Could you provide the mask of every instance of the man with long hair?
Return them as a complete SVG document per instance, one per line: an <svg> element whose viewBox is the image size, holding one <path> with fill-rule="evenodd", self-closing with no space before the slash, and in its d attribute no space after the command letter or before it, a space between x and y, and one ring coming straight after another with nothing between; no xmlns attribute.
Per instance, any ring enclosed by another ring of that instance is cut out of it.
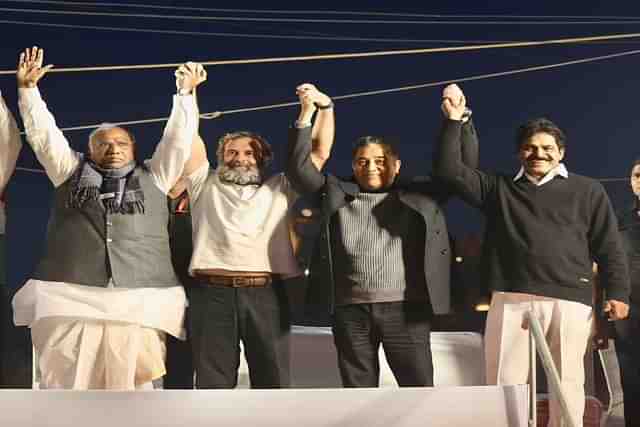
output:
<svg viewBox="0 0 640 427"><path fill-rule="evenodd" d="M242 340L249 370L250 383L253 388L277 388L290 386L289 357L290 318L283 280L301 274L293 250L289 232L289 211L298 196L283 173L266 175L274 154L271 146L263 136L251 131L237 131L222 135L217 144L217 167L211 169L203 143L197 140L192 152L193 166L184 168L190 198L193 229L193 252L190 269L196 284L190 292L189 321L197 388L231 388L236 387L240 353L239 345ZM318 153L333 140L333 112L326 108L319 116L313 131L316 136L315 149ZM177 73L188 76L202 68L197 64L187 63Z"/></svg>

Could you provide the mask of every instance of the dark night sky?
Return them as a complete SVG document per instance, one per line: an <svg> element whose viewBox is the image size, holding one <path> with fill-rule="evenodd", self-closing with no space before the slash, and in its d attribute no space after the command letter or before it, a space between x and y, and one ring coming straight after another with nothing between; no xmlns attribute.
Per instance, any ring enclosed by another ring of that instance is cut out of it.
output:
<svg viewBox="0 0 640 427"><path fill-rule="evenodd" d="M528 118L545 115L558 123L568 134L566 163L571 171L599 178L626 177L631 160L640 156L637 87L640 54L605 61L460 84L470 100L481 139L481 167L492 170L513 171L517 168L513 138L515 127ZM277 17L281 14L201 12L139 8L72 6L0 0L0 21L27 21L54 24L208 32L309 36L362 37L391 39L489 41L540 40L640 32L640 4L607 2L556 2L493 2L488 6L477 1L423 2L404 7L401 2L218 2L138 0L145 4L245 9L281 9L461 15L564 15L594 17L625 17L634 22L607 24L571 24L567 18L554 25L452 25L360 24L194 21L124 17L61 16L8 11L3 8L224 16ZM209 80L200 91L201 112L265 105L295 100L294 86L306 81L315 83L322 90L334 96L459 78L640 49L640 38L624 41L373 58L255 65L236 65L208 67ZM14 69L20 49L36 44L46 49L45 61L59 67L158 63L293 56L450 46L440 43L303 40L186 35L44 27L10 24L0 22L0 70ZM173 69L145 71L116 71L50 74L40 83L41 90L61 127L168 116L174 85ZM328 170L342 175L350 172L350 143L363 133L388 135L399 138L404 174L425 174L431 170L431 155L441 119L439 104L441 87L336 101L337 136ZM9 187L10 208L8 229L10 286L19 286L31 271L41 249L52 186L44 175L17 171ZM279 153L283 153L287 129L297 115L296 107L236 114L201 123L201 133L211 145L223 131L251 129L268 137ZM449 206L449 221L454 236L480 231L480 215L456 201ZM132 126L143 158L149 155L162 131L162 124ZM0 87L11 109L17 114L15 81L12 75L0 75ZM605 183L617 207L629 201L626 182ZM373 19L377 17L300 13L286 18ZM72 145L82 151L86 145L88 131L68 132ZM39 167L28 147L20 156L19 167ZM379 16L386 20L415 20L428 18L400 16ZM283 164L281 155L276 170Z"/></svg>

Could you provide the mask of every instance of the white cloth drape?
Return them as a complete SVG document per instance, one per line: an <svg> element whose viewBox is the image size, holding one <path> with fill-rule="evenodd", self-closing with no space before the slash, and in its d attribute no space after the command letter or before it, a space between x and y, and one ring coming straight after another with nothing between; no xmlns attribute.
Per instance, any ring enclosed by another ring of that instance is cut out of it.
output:
<svg viewBox="0 0 640 427"><path fill-rule="evenodd" d="M15 325L31 326L34 346L38 355L42 388L99 389L133 389L165 374L164 359L164 334L168 333L179 338L184 338L184 312L187 302L183 287L157 288L103 288L34 280L29 280L16 294L13 300Z"/></svg>

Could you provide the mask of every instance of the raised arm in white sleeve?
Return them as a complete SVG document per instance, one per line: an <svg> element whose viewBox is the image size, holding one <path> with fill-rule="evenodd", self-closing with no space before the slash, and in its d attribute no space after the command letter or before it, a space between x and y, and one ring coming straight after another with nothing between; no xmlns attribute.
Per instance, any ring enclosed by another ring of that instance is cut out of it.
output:
<svg viewBox="0 0 640 427"><path fill-rule="evenodd" d="M178 94L174 96L173 107L169 120L165 128L162 139L158 145L152 159L147 162L156 180L156 185L167 194L180 178L188 162L193 164L191 160L192 143L198 132L199 111L195 94L196 87L206 80L206 72L200 63L188 62L179 67L175 72Z"/></svg>
<svg viewBox="0 0 640 427"><path fill-rule="evenodd" d="M58 127L53 116L49 111L38 90L38 83L52 67L52 65L43 66L44 58L44 50L36 47L25 49L20 55L16 75L18 88L20 113L22 117L28 142L42 165L51 181L56 187L62 184L73 174L79 163L79 154L71 149L67 140Z"/></svg>
<svg viewBox="0 0 640 427"><path fill-rule="evenodd" d="M3 192L10 178L14 171L17 159L22 145L19 131L15 120L0 93L0 194Z"/></svg>
<svg viewBox="0 0 640 427"><path fill-rule="evenodd" d="M19 88L19 108L24 123L27 140L47 174L53 185L57 187L63 183L71 176L78 166L80 157L78 153L71 149L69 142L58 127L54 118L43 100L37 87L31 88Z"/></svg>
<svg viewBox="0 0 640 427"><path fill-rule="evenodd" d="M182 175L184 167L191 154L192 139L196 136L199 114L193 95L174 95L172 112L163 133L162 138L158 144L152 157L147 163L155 179L157 187L166 194L168 193Z"/></svg>

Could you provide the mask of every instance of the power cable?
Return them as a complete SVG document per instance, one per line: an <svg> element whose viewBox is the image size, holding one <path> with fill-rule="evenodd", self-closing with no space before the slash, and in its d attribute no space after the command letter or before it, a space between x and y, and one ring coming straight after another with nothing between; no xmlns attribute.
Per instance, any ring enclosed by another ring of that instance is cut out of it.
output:
<svg viewBox="0 0 640 427"><path fill-rule="evenodd" d="M437 86L441 86L453 83L458 83L481 80L550 69L611 59L639 54L640 49L611 54L585 58L544 65L521 68L517 69L460 78L387 89L369 91L343 95L333 96L332 99L337 100L401 92ZM262 106L241 108L200 114L201 119L214 119L224 115L236 114L246 112L263 111L300 105L298 101L294 102L288 102L272 104ZM119 126L125 126L163 122L167 121L168 117L157 118L131 121L114 122L113 124ZM85 125L61 128L62 131L71 131L93 129L99 127L100 124Z"/></svg>
<svg viewBox="0 0 640 427"><path fill-rule="evenodd" d="M230 37L241 38L260 38L269 39L302 40L343 41L372 42L397 43L429 43L456 44L465 43L472 44L493 43L514 42L516 41L474 40L420 39L404 39L369 37L357 37L322 35L288 35L220 32L190 31L156 29L85 25L67 24L14 20L0 20L0 24L36 26L74 29L125 32L194 36Z"/></svg>
<svg viewBox="0 0 640 427"><path fill-rule="evenodd" d="M640 24L640 19L614 20L551 21L524 21L520 20L514 21L486 20L417 20L337 19L301 18L275 18L253 17L221 16L170 15L141 13L99 12L54 10L15 8L9 8L1 7L0 11L21 13L76 16L116 17L202 21L231 21L254 22L301 23L342 24L357 25L380 24L405 25L535 25L625 25Z"/></svg>
<svg viewBox="0 0 640 427"><path fill-rule="evenodd" d="M640 33L630 33L602 36L596 36L560 39L509 43L500 43L470 46L460 46L433 48L397 50L339 54L330 54L284 57L245 59L234 60L204 61L200 64L209 66L226 65L290 62L362 58L433 53L469 51L504 48L527 47L568 44L607 40L616 40L640 37ZM177 68L183 63L166 63L164 64L152 64L82 67L56 68L49 71L50 73L57 72L76 72L155 69ZM1 70L0 74L14 74L17 70Z"/></svg>
<svg viewBox="0 0 640 427"><path fill-rule="evenodd" d="M456 18L498 18L521 19L576 19L619 20L640 19L640 17L599 15L594 16L582 15L514 15L504 14L500 15L480 14L432 14L389 12L317 10L253 9L223 8L190 7L182 6L170 6L134 3L94 2L87 2L44 0L4 0L8 2L19 3L49 4L54 5L77 6L104 7L141 8L164 10L177 10L201 12L231 13L274 14L284 14L342 15L365 16L379 16L437 18L447 19Z"/></svg>

